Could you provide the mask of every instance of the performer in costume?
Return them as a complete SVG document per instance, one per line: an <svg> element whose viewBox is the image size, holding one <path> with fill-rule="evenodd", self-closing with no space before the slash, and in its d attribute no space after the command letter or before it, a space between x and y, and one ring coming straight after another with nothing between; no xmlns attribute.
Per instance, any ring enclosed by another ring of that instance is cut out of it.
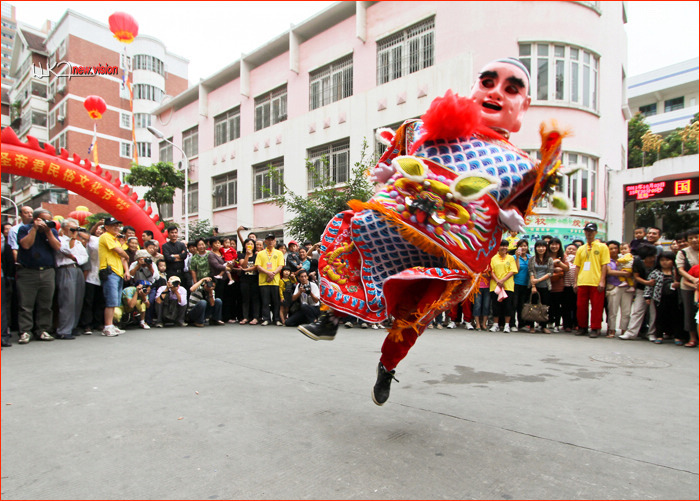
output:
<svg viewBox="0 0 700 501"><path fill-rule="evenodd" d="M504 230L523 231L524 219L542 197L548 196L555 207L566 209L567 201L553 191L560 182L561 133L556 130L545 132L542 126L542 161L535 166L527 155L507 141L511 132L517 132L530 103L528 71L517 59L506 58L489 63L481 71L468 99L448 91L444 97L435 99L422 119L406 121L397 131L380 130L378 135L389 147L373 170L373 180L384 184L368 202L350 201L351 210L336 215L327 226L321 241L319 268L322 301L326 308L316 323L298 326L301 332L313 340L332 340L336 335L339 317L351 315L372 323L383 321L390 314L394 319L383 345L372 396L376 405L383 405L388 398L396 367L433 319L478 290L479 277L497 251Z"/></svg>

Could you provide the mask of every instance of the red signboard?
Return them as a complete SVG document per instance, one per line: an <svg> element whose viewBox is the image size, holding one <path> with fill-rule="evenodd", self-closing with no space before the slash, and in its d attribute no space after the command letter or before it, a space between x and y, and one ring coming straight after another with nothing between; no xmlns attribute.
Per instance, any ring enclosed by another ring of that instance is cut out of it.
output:
<svg viewBox="0 0 700 501"><path fill-rule="evenodd" d="M624 191L625 201L639 201L666 198L672 198L684 196L698 196L699 192L699 188L698 177L691 178L644 183L624 185Z"/></svg>

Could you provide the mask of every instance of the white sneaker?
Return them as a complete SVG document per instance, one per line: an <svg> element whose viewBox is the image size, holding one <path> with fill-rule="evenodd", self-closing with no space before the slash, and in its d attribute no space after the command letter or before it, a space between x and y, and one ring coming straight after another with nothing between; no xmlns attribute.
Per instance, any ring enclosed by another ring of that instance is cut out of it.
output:
<svg viewBox="0 0 700 501"><path fill-rule="evenodd" d="M625 333L619 336L618 339L627 340L635 339L638 336L630 334L629 332L625 332Z"/></svg>
<svg viewBox="0 0 700 501"><path fill-rule="evenodd" d="M267 320L263 321L261 324L262 326L266 326L269 325L269 321Z"/></svg>
<svg viewBox="0 0 700 501"><path fill-rule="evenodd" d="M119 335L118 331L117 333L114 326L112 325L108 325L110 326L105 326L102 332L102 335L108 337L114 337Z"/></svg>
<svg viewBox="0 0 700 501"><path fill-rule="evenodd" d="M350 321L344 323L345 328L353 328L353 326L352 322L348 322Z"/></svg>
<svg viewBox="0 0 700 501"><path fill-rule="evenodd" d="M371 328L375 330L378 330L379 328L377 324L371 324Z"/></svg>
<svg viewBox="0 0 700 501"><path fill-rule="evenodd" d="M492 332L499 332L499 328L498 324L494 324L489 331Z"/></svg>
<svg viewBox="0 0 700 501"><path fill-rule="evenodd" d="M555 333L559 333L560 331L559 327L555 326L556 327L553 327L552 331Z"/></svg>
<svg viewBox="0 0 700 501"><path fill-rule="evenodd" d="M451 321L447 324L446 328L448 329L452 329L456 328L456 325L454 321Z"/></svg>
<svg viewBox="0 0 700 501"><path fill-rule="evenodd" d="M650 335L648 338L649 341L654 342L658 339L657 338L655 335Z"/></svg>
<svg viewBox="0 0 700 501"><path fill-rule="evenodd" d="M117 334L124 334L126 331L117 327L116 325L112 325L112 326L114 330Z"/></svg>
<svg viewBox="0 0 700 501"><path fill-rule="evenodd" d="M146 329L146 330L150 329L150 326L144 321L143 321L139 324L142 329Z"/></svg>
<svg viewBox="0 0 700 501"><path fill-rule="evenodd" d="M473 330L475 329L472 323L470 322L465 322L465 329L468 330Z"/></svg>
<svg viewBox="0 0 700 501"><path fill-rule="evenodd" d="M505 324L504 327L503 332L506 333L510 333L511 331L509 324Z"/></svg>
<svg viewBox="0 0 700 501"><path fill-rule="evenodd" d="M518 328L515 326L514 325L511 329L512 332L519 332Z"/></svg>

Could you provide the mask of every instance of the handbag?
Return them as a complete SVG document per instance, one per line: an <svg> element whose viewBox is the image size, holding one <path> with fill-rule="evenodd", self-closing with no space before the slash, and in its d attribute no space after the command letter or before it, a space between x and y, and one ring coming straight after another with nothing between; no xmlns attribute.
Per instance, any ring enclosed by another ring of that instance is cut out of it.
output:
<svg viewBox="0 0 700 501"><path fill-rule="evenodd" d="M549 306L542 304L539 293L531 292L529 301L523 305L521 316L523 320L530 322L546 323L549 319ZM538 303L533 305L533 294L537 294L538 298Z"/></svg>

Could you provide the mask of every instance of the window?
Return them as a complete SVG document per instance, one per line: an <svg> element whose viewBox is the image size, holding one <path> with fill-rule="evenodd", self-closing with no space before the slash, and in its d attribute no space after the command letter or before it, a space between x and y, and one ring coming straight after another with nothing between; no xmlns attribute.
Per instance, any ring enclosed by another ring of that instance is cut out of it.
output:
<svg viewBox="0 0 700 501"><path fill-rule="evenodd" d="M151 156L151 143L149 142L137 142L137 146L138 156L141 157L145 157L150 158Z"/></svg>
<svg viewBox="0 0 700 501"><path fill-rule="evenodd" d="M666 100L664 104L664 112L670 112L684 108L684 97L680 97L672 99Z"/></svg>
<svg viewBox="0 0 700 501"><path fill-rule="evenodd" d="M188 183L188 191L187 189L188 197L188 211L188 216L194 214L198 214L198 183ZM182 204L183 214L185 211L184 198L183 196Z"/></svg>
<svg viewBox="0 0 700 501"><path fill-rule="evenodd" d="M379 85L431 66L434 62L434 49L435 21L433 17L404 30L377 41L377 81Z"/></svg>
<svg viewBox="0 0 700 501"><path fill-rule="evenodd" d="M56 124L56 114L55 110L49 113L49 128L54 128Z"/></svg>
<svg viewBox="0 0 700 501"><path fill-rule="evenodd" d="M657 111L657 103L653 103L648 105L642 106L640 106L639 111L644 117L656 115Z"/></svg>
<svg viewBox="0 0 700 501"><path fill-rule="evenodd" d="M171 203L163 203L161 204L160 205L160 219L163 220L168 219L172 219L173 215L173 204Z"/></svg>
<svg viewBox="0 0 700 501"><path fill-rule="evenodd" d="M255 130L257 131L286 120L287 118L287 85L284 86L256 98L255 99Z"/></svg>
<svg viewBox="0 0 700 501"><path fill-rule="evenodd" d="M315 172L308 172L308 187L311 191L324 183L339 184L348 182L349 176L349 138L341 141L318 147L308 150L308 157L309 161L313 166Z"/></svg>
<svg viewBox="0 0 700 501"><path fill-rule="evenodd" d="M310 74L310 90L309 109L313 110L331 103L353 95L353 56L351 54L311 73Z"/></svg>
<svg viewBox="0 0 700 501"><path fill-rule="evenodd" d="M595 212L597 208L597 201L598 197L597 188L597 179L598 159L590 156L574 153L562 152L562 166L579 166L583 168L573 174L564 178L564 184L559 189L568 197L572 200L574 209ZM528 151L530 157L534 159L541 156L540 151ZM548 208L548 202L543 202L538 206Z"/></svg>
<svg viewBox="0 0 700 501"><path fill-rule="evenodd" d="M130 130L131 128L131 114L127 112L120 112L120 128Z"/></svg>
<svg viewBox="0 0 700 501"><path fill-rule="evenodd" d="M159 162L168 162L173 163L173 148L171 144L163 140L159 145ZM168 141L172 141L171 137Z"/></svg>
<svg viewBox="0 0 700 501"><path fill-rule="evenodd" d="M152 85L146 84L134 84L133 87L134 99L140 99L153 101L159 103L161 102L164 96L164 91Z"/></svg>
<svg viewBox="0 0 700 501"><path fill-rule="evenodd" d="M183 145L182 147L189 160L190 159L198 155L198 126L196 126L182 133L182 137Z"/></svg>
<svg viewBox="0 0 700 501"><path fill-rule="evenodd" d="M57 152L61 152L61 148L68 149L67 146L67 134L63 133L61 134L55 138L53 144Z"/></svg>
<svg viewBox="0 0 700 501"><path fill-rule="evenodd" d="M377 139L377 129L375 129L373 134L374 140L374 148L375 156L377 160L385 153L388 147ZM392 130L397 131L400 126L406 121L402 119L402 121L386 126L380 128L387 128ZM412 118L418 118L417 116Z"/></svg>
<svg viewBox="0 0 700 501"><path fill-rule="evenodd" d="M215 146L217 146L234 140L240 137L240 107L235 108L215 117Z"/></svg>
<svg viewBox="0 0 700 501"><path fill-rule="evenodd" d="M270 172L272 166L283 179L284 173L284 166L283 159L278 159L264 164L253 167L254 179L254 201L262 200L282 194L282 186L272 177Z"/></svg>
<svg viewBox="0 0 700 501"><path fill-rule="evenodd" d="M65 38L59 45L58 50L57 48L58 58L61 59L65 56L67 47L67 41Z"/></svg>
<svg viewBox="0 0 700 501"><path fill-rule="evenodd" d="M134 113L135 125L136 128L146 128L152 124L152 116L147 113Z"/></svg>
<svg viewBox="0 0 700 501"><path fill-rule="evenodd" d="M165 73L164 68L164 63L157 58L149 55L133 55L133 70L144 70L151 71L157 73L163 77Z"/></svg>
<svg viewBox="0 0 700 501"><path fill-rule="evenodd" d="M237 205L237 170L223 175L213 178L213 209Z"/></svg>
<svg viewBox="0 0 700 501"><path fill-rule="evenodd" d="M120 156L123 158L132 158L132 153L131 155L132 148L132 144L129 142L121 142L120 145Z"/></svg>
<svg viewBox="0 0 700 501"><path fill-rule="evenodd" d="M529 71L531 75L531 89L530 93L533 97L533 102L540 101L557 102L597 110L598 106L598 82L599 60L598 56L586 50L561 44L551 43L521 43L519 47L519 58Z"/></svg>
<svg viewBox="0 0 700 501"><path fill-rule="evenodd" d="M45 127L47 126L47 113L35 110L32 110L31 119L31 123L38 126Z"/></svg>

